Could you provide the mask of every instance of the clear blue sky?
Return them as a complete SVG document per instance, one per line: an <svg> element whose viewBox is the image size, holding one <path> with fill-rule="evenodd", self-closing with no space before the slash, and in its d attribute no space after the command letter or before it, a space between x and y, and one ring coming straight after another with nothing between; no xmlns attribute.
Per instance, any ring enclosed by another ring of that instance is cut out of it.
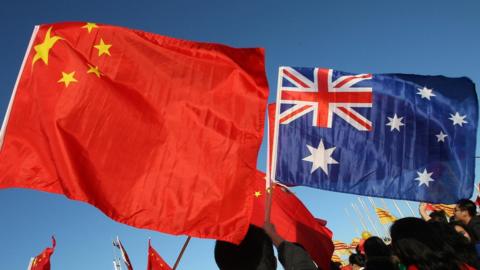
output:
<svg viewBox="0 0 480 270"><path fill-rule="evenodd" d="M266 47L266 64L271 93L270 101L274 100L278 66L282 65L327 67L352 72L440 74L451 76L468 76L478 85L480 81L480 2L476 0L466 1L344 1L264 1L254 0L232 1L194 0L158 1L60 1L17 1L3 1L0 11L0 117L3 118L34 25L63 21L86 21L113 24L186 39L224 43L236 47ZM64 197L30 190L8 189L0 191L0 269L9 270L26 269L30 257L37 254L50 243L50 236L55 233L58 245L52 260L52 269L112 269L113 252L111 241L117 234L122 239L136 269L145 269L147 260L147 239L151 236L153 245L169 264L173 263L186 237L133 228L113 221L88 204L69 200ZM351 205L358 198L354 196L305 188L295 188L297 194L317 217L327 219L336 239L349 241L356 235L354 227L361 227L358 221L354 226L343 211L347 207L353 216ZM214 240L193 239L178 269L217 269L213 257ZM259 168L264 169L265 153L264 148L259 157ZM403 212L408 213L405 203L400 202ZM397 214L389 201L388 206Z"/></svg>

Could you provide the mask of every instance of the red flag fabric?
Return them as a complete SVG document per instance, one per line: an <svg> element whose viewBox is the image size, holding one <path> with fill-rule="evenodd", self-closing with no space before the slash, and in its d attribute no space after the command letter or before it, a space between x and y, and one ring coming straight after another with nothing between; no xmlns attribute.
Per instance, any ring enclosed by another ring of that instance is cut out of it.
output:
<svg viewBox="0 0 480 270"><path fill-rule="evenodd" d="M0 137L0 188L22 187L56 193L94 205L114 220L137 227L150 229L172 234L184 234L239 243L247 231L253 203L251 196L257 156L262 139L268 87L265 73L263 49L239 49L217 44L192 42L124 28L94 23L61 23L50 25L42 25L35 30L15 88Z"/></svg>
<svg viewBox="0 0 480 270"><path fill-rule="evenodd" d="M127 267L128 270L133 270L133 266L125 249L118 237L117 237L116 241L114 241L113 245L119 249L122 257L122 259L124 263Z"/></svg>
<svg viewBox="0 0 480 270"><path fill-rule="evenodd" d="M148 259L147 270L172 270L172 269L163 259L156 251L151 245L150 241L149 239L148 255Z"/></svg>
<svg viewBox="0 0 480 270"><path fill-rule="evenodd" d="M48 247L33 259L30 264L28 270L50 270L51 266L50 262L50 258L54 251L56 245L56 241L54 237L52 235L52 247Z"/></svg>
<svg viewBox="0 0 480 270"><path fill-rule="evenodd" d="M454 215L455 205L455 204L448 205L446 204L433 204L427 203L426 208L427 211L438 211L442 210L445 211L446 215L450 217Z"/></svg>
<svg viewBox="0 0 480 270"><path fill-rule="evenodd" d="M284 187L274 183L273 188L271 215L270 217L271 223L275 225L277 232L287 241L301 244L321 269L329 269L330 264L330 260L334 250L332 239L332 232L314 217L298 198ZM263 228L265 217L265 174L259 171L257 174L255 189L251 196L255 198L254 210L252 216L252 224Z"/></svg>

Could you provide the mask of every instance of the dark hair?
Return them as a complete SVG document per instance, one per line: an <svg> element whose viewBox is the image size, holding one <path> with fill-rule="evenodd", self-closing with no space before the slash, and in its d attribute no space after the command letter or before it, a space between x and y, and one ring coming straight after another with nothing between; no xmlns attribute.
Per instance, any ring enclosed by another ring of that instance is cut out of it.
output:
<svg viewBox="0 0 480 270"><path fill-rule="evenodd" d="M443 210L436 210L432 212L431 212L429 216L432 219L429 219L433 222L441 222L447 224L445 223L449 223L448 222L445 211Z"/></svg>
<svg viewBox="0 0 480 270"><path fill-rule="evenodd" d="M373 236L369 238L364 242L364 249L367 260L368 262L368 258L373 257L387 257L391 256L391 252L389 248L383 241L380 237Z"/></svg>
<svg viewBox="0 0 480 270"><path fill-rule="evenodd" d="M342 265L340 262L335 262L331 261L330 264L330 270L340 270Z"/></svg>
<svg viewBox="0 0 480 270"><path fill-rule="evenodd" d="M239 245L236 245L228 242L220 241L216 241L214 252L217 265L221 270L241 270L276 269L276 259L274 255L273 246L271 240L262 229L252 225L251 224L245 237Z"/></svg>
<svg viewBox="0 0 480 270"><path fill-rule="evenodd" d="M469 214L469 216L473 217L475 216L477 212L476 210L476 206L474 202L468 199L462 199L457 202L457 206L460 210L467 211Z"/></svg>
<svg viewBox="0 0 480 270"><path fill-rule="evenodd" d="M365 265L365 269L368 270L398 270L399 268L398 264L393 262L393 260L389 257L374 257L372 258L368 258Z"/></svg>
<svg viewBox="0 0 480 270"><path fill-rule="evenodd" d="M448 244L451 245L460 259L462 261L466 263L471 266L473 266L477 269L480 269L480 261L477 255L475 244L476 240L475 236L469 228L464 224L460 222L456 221L449 224L446 228L441 228L444 230L439 232L445 237ZM471 240L470 241L465 237L459 233L455 230L455 226L459 226L463 228L470 236Z"/></svg>
<svg viewBox="0 0 480 270"><path fill-rule="evenodd" d="M456 232L455 227L456 226L458 226L463 228L469 235L471 240L469 241L474 244L478 241L479 241L476 236L472 229L462 222L458 221L451 221L449 224Z"/></svg>
<svg viewBox="0 0 480 270"><path fill-rule="evenodd" d="M349 256L349 263L351 264L355 264L362 267L365 265L365 257L363 255L354 253Z"/></svg>
<svg viewBox="0 0 480 270"><path fill-rule="evenodd" d="M414 265L419 269L440 270L446 269L455 270L460 270L460 267L463 263L455 253L451 246L447 244L434 228L435 224L443 224L438 222L429 223L419 218L408 217L397 220L390 228L392 241L393 254L397 255L401 262L407 266Z"/></svg>

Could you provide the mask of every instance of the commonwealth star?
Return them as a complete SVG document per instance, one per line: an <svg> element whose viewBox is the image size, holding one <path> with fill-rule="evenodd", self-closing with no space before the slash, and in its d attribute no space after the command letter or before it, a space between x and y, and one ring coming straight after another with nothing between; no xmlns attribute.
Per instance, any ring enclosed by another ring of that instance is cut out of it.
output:
<svg viewBox="0 0 480 270"><path fill-rule="evenodd" d="M331 157L332 154L336 147L328 148L330 149L325 149L322 138L317 148L307 145L307 147L311 155L304 158L302 159L305 161L312 162L311 173L312 173L319 168L321 168L323 172L327 175L328 175L328 164L338 164L338 161L337 161Z"/></svg>

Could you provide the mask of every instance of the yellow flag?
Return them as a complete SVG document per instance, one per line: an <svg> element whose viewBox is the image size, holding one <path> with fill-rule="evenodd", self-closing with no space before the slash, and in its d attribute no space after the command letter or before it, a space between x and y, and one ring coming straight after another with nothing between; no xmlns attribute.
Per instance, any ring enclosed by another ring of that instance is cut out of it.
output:
<svg viewBox="0 0 480 270"><path fill-rule="evenodd" d="M379 219L381 224L384 224L393 223L396 219L393 215L386 210L377 207L376 206L375 211Z"/></svg>

